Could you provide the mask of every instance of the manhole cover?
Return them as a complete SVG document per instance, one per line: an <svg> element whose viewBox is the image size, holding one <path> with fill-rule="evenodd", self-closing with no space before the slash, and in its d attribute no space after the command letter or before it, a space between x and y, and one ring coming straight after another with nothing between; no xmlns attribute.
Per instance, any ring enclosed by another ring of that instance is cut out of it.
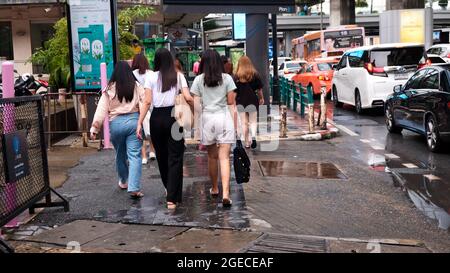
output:
<svg viewBox="0 0 450 273"><path fill-rule="evenodd" d="M265 234L242 251L246 253L325 253L327 250L327 244L325 239L315 238L304 238L297 236L293 235L271 234Z"/></svg>
<svg viewBox="0 0 450 273"><path fill-rule="evenodd" d="M276 177L304 177L322 179L345 179L346 177L335 165L330 163L316 162L307 162L285 161L258 161L260 167L262 172L263 176Z"/></svg>

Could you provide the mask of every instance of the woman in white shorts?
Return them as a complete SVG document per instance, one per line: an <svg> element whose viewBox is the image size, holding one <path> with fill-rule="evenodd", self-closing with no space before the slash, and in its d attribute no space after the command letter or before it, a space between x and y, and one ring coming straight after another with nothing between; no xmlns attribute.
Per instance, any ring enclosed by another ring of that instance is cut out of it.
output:
<svg viewBox="0 0 450 273"><path fill-rule="evenodd" d="M232 203L230 196L230 155L231 145L235 142L236 112L235 107L236 101L235 84L231 76L223 73L223 67L220 55L214 50L208 50L203 53L200 68L202 74L196 77L191 88L191 93L194 94L195 107L202 107L202 116L201 143L207 147L208 155L208 170L212 185L209 193L214 197L219 196L218 177L219 163L220 165L221 178L222 186L222 202L224 207L230 207Z"/></svg>
<svg viewBox="0 0 450 273"><path fill-rule="evenodd" d="M137 81L143 86L146 80L151 77L154 72L151 70L147 59L144 54L140 53L135 55L132 62L132 67L133 73ZM142 146L142 164L145 165L148 163L146 146L149 145L150 149L149 155L151 160L155 160L156 158L153 145L151 141L150 134L150 118L152 107L148 112L145 118L143 123L143 127L145 135L144 142Z"/></svg>

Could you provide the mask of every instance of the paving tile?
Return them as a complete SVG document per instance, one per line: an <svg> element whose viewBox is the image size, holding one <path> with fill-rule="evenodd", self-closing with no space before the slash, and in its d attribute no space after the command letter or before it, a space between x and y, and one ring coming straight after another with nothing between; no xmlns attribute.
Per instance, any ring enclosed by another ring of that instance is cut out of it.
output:
<svg viewBox="0 0 450 273"><path fill-rule="evenodd" d="M65 246L71 241L78 242L82 245L99 238L114 232L122 228L125 226L121 224L107 223L95 221L78 220L60 227L58 227L52 230L44 232L36 236L30 237L27 239L36 242L48 243Z"/></svg>
<svg viewBox="0 0 450 273"><path fill-rule="evenodd" d="M88 249L92 250L97 249L102 249L106 251L117 252L151 252L153 247L163 242L172 238L178 234L187 230L187 228L179 227L163 226L141 225L128 225L114 232L109 235L95 240L82 246L83 250Z"/></svg>
<svg viewBox="0 0 450 273"><path fill-rule="evenodd" d="M424 247L398 244L388 244L373 242L353 242L338 240L340 241L329 241L329 252L334 253L430 253L431 251Z"/></svg>
<svg viewBox="0 0 450 273"><path fill-rule="evenodd" d="M193 228L169 240L163 242L157 246L157 249L162 252L193 253L231 253L238 252L245 247L251 242L257 239L263 233L229 230L197 229Z"/></svg>

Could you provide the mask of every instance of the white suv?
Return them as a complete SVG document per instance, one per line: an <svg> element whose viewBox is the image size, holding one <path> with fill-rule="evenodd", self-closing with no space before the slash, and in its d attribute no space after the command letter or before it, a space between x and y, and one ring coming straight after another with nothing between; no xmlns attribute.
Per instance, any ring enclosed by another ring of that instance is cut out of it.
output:
<svg viewBox="0 0 450 273"><path fill-rule="evenodd" d="M438 45L434 45L427 50L427 55L438 55L448 63L450 62L450 44L436 44Z"/></svg>
<svg viewBox="0 0 450 273"><path fill-rule="evenodd" d="M334 73L332 83L332 97L335 105L339 106L343 103L354 105L356 109L357 113L362 113L363 109L383 107L387 96L393 92L393 87L397 85L404 84L407 80L417 69L419 61L423 56L425 50L423 44L381 44L383 45L370 46L355 48L348 51L343 55L339 63L334 66Z"/></svg>

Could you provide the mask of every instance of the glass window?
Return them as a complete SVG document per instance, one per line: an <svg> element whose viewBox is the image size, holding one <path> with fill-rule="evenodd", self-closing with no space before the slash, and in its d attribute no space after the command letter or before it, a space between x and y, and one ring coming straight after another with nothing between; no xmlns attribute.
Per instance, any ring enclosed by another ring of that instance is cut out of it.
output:
<svg viewBox="0 0 450 273"><path fill-rule="evenodd" d="M351 67L364 67L364 65L367 53L364 51L355 51L348 54L348 58L349 64Z"/></svg>
<svg viewBox="0 0 450 273"><path fill-rule="evenodd" d="M318 63L317 66L318 70L321 71L327 71L332 70L332 69L330 65L331 64L325 63Z"/></svg>
<svg viewBox="0 0 450 273"><path fill-rule="evenodd" d="M428 70L420 84L420 89L439 89L439 74L437 70L435 69L428 69Z"/></svg>
<svg viewBox="0 0 450 273"><path fill-rule="evenodd" d="M13 53L12 34L11 23L9 22L0 22L0 58L4 58L8 60L13 60L14 58Z"/></svg>
<svg viewBox="0 0 450 273"><path fill-rule="evenodd" d="M404 91L405 90L414 89L418 89L419 87L420 82L423 78L428 69L424 69L417 72L411 77L405 85Z"/></svg>
<svg viewBox="0 0 450 273"><path fill-rule="evenodd" d="M55 32L53 27L54 23L31 23L31 40L32 52L35 53L39 48L43 48L46 42L52 37L53 37L54 33ZM33 73L37 74L44 73L48 73L50 72L44 70L42 65L37 65L33 64Z"/></svg>
<svg viewBox="0 0 450 273"><path fill-rule="evenodd" d="M338 65L338 67L339 69L344 68L347 66L347 55L343 55Z"/></svg>
<svg viewBox="0 0 450 273"><path fill-rule="evenodd" d="M298 63L286 63L286 68L290 69L295 68L300 68L300 64Z"/></svg>
<svg viewBox="0 0 450 273"><path fill-rule="evenodd" d="M440 87L441 91L448 92L450 92L450 82L449 71L445 70L441 72L440 85Z"/></svg>
<svg viewBox="0 0 450 273"><path fill-rule="evenodd" d="M370 56L370 60L372 64L376 67L393 66L414 65L418 64L423 55L424 49L423 47L406 47L402 48L396 48L376 49L371 51Z"/></svg>

